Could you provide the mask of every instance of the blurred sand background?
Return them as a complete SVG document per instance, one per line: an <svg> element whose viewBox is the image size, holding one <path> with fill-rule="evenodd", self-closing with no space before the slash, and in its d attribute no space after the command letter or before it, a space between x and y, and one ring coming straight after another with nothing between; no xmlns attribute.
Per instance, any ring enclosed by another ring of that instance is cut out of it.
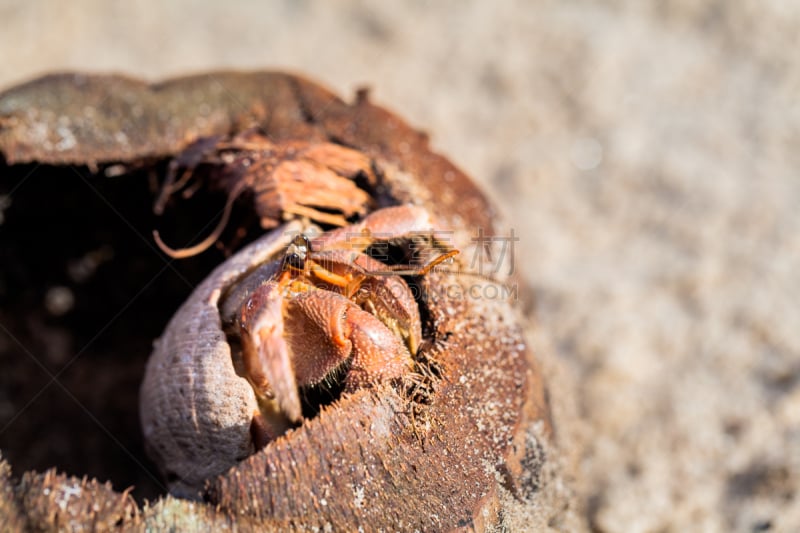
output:
<svg viewBox="0 0 800 533"><path fill-rule="evenodd" d="M800 531L800 97L800 3L789 0L597 0L358 2L153 1L111 2L100 0L61 2L0 0L0 89L52 70L118 71L150 79L220 68L293 70L320 81L349 98L357 87L369 85L374 99L432 134L432 144L477 179L501 206L519 236L518 265L535 290L536 342L543 355L560 359L576 375L576 399L586 451L579 465L591 526L598 531Z"/></svg>

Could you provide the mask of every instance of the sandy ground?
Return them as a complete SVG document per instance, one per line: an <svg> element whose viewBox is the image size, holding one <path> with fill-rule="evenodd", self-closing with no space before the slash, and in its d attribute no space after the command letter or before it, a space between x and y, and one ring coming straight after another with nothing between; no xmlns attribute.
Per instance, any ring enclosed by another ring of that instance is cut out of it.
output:
<svg viewBox="0 0 800 533"><path fill-rule="evenodd" d="M800 303L800 99L800 56L796 53L800 28L800 4L787 0L548 1L371 3L345 0L334 2L110 2L87 0L68 3L0 1L0 88L51 70L78 69L125 72L151 79L215 68L284 68L308 74L344 94L369 84L376 99L432 134L433 144L481 182L506 212L519 236L519 267L536 290L537 341L543 354L563 361L577 376L576 399L587 444L580 466L592 526L599 531L800 531Z"/></svg>

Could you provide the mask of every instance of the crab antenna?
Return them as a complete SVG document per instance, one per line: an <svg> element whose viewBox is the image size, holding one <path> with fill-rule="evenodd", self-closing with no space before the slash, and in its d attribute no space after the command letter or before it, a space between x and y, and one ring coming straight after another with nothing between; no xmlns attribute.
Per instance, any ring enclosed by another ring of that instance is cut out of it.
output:
<svg viewBox="0 0 800 533"><path fill-rule="evenodd" d="M452 250L438 256L429 263L419 268L409 265L387 265L387 268L395 274L403 276L424 276L435 267L445 261L460 253L459 250Z"/></svg>
<svg viewBox="0 0 800 533"><path fill-rule="evenodd" d="M423 276L431 270L437 265L453 257L459 253L459 250L454 249L446 253L440 255L434 259L426 265L421 268L418 274L419 276Z"/></svg>
<svg viewBox="0 0 800 533"><path fill-rule="evenodd" d="M161 238L158 230L153 230L153 236L156 243L163 252L174 259L178 259L187 258L202 253L214 244L219 239L227 224L231 213L234 201L245 188L238 185L229 195L224 208L220 221L212 232L204 239L199 243L190 247L178 249L174 249L165 244Z"/></svg>

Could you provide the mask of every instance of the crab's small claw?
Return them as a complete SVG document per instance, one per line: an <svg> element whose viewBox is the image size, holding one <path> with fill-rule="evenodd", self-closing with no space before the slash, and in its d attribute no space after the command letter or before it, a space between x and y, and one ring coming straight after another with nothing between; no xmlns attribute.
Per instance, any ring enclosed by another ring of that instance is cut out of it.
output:
<svg viewBox="0 0 800 533"><path fill-rule="evenodd" d="M283 298L281 287L275 282L268 282L256 289L251 295L242 309L240 320L240 333L245 371L258 394L266 398L273 397L282 413L291 421L296 423L302 421L302 412L297 385L289 351L284 335Z"/></svg>

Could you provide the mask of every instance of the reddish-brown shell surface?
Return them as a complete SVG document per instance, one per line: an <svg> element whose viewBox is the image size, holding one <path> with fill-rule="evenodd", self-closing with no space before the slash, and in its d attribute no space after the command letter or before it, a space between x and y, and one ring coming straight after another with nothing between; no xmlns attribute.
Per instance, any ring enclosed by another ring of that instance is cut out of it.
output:
<svg viewBox="0 0 800 533"><path fill-rule="evenodd" d="M422 280L431 337L423 355L443 369L428 404L414 410L403 393L389 384L348 394L296 429L207 483L205 498L211 505L196 503L189 506L168 498L119 524L136 526L204 524L227 528L235 517L242 529L267 527L315 530L420 530L483 529L504 524L509 500L532 507L545 479L539 475L546 462L543 452L551 427L542 379L526 343L512 297L523 292L512 275L492 282L483 277L433 272ZM255 125L275 143L287 140L335 142L365 153L381 171L379 184L372 193L377 207L409 202L426 207L442 221L442 230L451 231L451 245L462 250L461 268L476 270L470 259L488 244L471 240L474 234L499 235L493 209L472 182L450 162L429 150L426 136L385 110L370 103L362 91L353 103L346 103L328 91L301 78L281 73L241 73L221 72L149 84L123 77L67 74L44 77L0 94L0 151L8 163L84 164L92 168L109 163L144 165L173 156L200 137L230 134ZM544 514L559 515L557 508Z"/></svg>

